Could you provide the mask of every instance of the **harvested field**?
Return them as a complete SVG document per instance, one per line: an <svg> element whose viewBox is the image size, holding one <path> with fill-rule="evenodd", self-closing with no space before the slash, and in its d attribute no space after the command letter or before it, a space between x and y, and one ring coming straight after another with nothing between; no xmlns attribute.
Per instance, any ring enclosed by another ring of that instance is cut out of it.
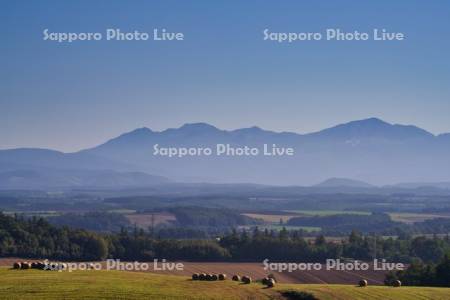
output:
<svg viewBox="0 0 450 300"><path fill-rule="evenodd" d="M172 214L167 212L159 212L161 213L157 213L129 214L125 215L129 221L133 224L136 224L138 227L147 229L148 228L153 225L157 225L161 224L166 223L166 224L171 222L176 221L176 216Z"/></svg>
<svg viewBox="0 0 450 300"><path fill-rule="evenodd" d="M256 219L262 220L265 224L257 226L261 230L273 230L278 231L284 228L288 230L303 230L309 232L320 231L321 229L320 227L302 226L291 226L286 224L291 218L305 216L305 215L294 213L289 213L287 212L284 214L257 213L244 213L243 215ZM246 228L248 229L254 226L241 226L241 228ZM283 224L280 224L280 220L281 220Z"/></svg>
<svg viewBox="0 0 450 300"><path fill-rule="evenodd" d="M327 216L341 214L347 214L366 215L370 215L371 213L370 212L362 211L357 211L337 210L289 210L286 212L300 214L306 216Z"/></svg>
<svg viewBox="0 0 450 300"><path fill-rule="evenodd" d="M311 232L320 231L321 229L321 227L306 226L297 226L283 225L273 224L270 224L266 225L260 225L257 227L261 230L266 230L264 229L279 231L283 229L284 228L288 230L303 230L307 232ZM252 226L242 226L245 228L249 228Z"/></svg>
<svg viewBox="0 0 450 300"><path fill-rule="evenodd" d="M278 214L268 214L250 213L246 213L242 215L244 215L252 218L259 219L263 220L264 222L273 223L279 223L280 219L285 223L286 222L291 219L291 218L300 216L301 215L291 214L282 215Z"/></svg>
<svg viewBox="0 0 450 300"><path fill-rule="evenodd" d="M176 272L172 271L165 271L161 274L173 274L177 275L190 276L194 273L224 273L230 275L236 274L249 276L256 280L261 279L272 273L280 283L325 284L354 284L362 278L367 279L370 285L382 285L386 272L370 270L364 271L341 271L333 270L327 271L324 266L320 271L313 270L307 271L282 272L282 273L265 270L263 263L229 263L219 262L217 263L203 262L196 263L192 262L184 262L184 270Z"/></svg>
<svg viewBox="0 0 450 300"><path fill-rule="evenodd" d="M183 262L185 268L181 271L157 270L153 270L153 263L151 262L149 271L139 271L142 272L148 272L167 275L177 275L190 277L195 273L218 274L222 273L227 274L229 279L234 274L251 276L253 280L259 280L272 273L276 278L279 283L323 284L355 284L362 278L368 280L369 285L382 285L386 272L370 270L364 271L341 271L333 270L327 271L323 266L323 270L317 271L316 270L306 271L283 272L281 273L264 270L264 266L262 263L210 262ZM15 258L4 258L0 260L0 266L4 266L11 267L15 261L22 261L25 259ZM106 262L102 262L103 268L106 269ZM31 262L34 260L27 260Z"/></svg>
<svg viewBox="0 0 450 300"><path fill-rule="evenodd" d="M189 277L161 275L146 273L110 271L72 272L45 272L37 270L20 271L7 269L3 267L0 271L0 299L30 299L34 300L79 299L166 299L188 299L192 300L201 299L256 299L266 300L287 299L281 295L289 291L305 292L312 293L317 299L326 300L384 300L449 299L450 289L446 288L418 287L405 287L397 288L382 286L357 287L355 283L348 285L305 284L300 285L277 283L274 288L268 288L258 283L245 284L229 280L223 281L193 281Z"/></svg>
<svg viewBox="0 0 450 300"><path fill-rule="evenodd" d="M415 222L422 222L428 220L439 218L450 218L450 215L433 214L421 213L388 213L393 221L400 222L408 224L411 224Z"/></svg>

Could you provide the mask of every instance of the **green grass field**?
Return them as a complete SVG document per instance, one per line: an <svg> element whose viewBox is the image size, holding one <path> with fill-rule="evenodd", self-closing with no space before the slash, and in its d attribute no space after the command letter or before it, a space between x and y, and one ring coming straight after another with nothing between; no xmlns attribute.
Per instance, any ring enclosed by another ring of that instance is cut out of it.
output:
<svg viewBox="0 0 450 300"><path fill-rule="evenodd" d="M440 288L404 287L398 288L375 286L363 288L345 285L310 285L280 284L272 289L264 288L261 284L257 283L246 285L229 280L212 282L193 281L186 277L179 276L159 275L147 273L112 271L92 271L60 272L32 270L14 270L4 268L0 270L0 299L139 299L283 299L280 292L286 290L299 290L313 293L319 299L343 299L347 300L356 299L393 299L397 300L410 299L450 299L450 289Z"/></svg>

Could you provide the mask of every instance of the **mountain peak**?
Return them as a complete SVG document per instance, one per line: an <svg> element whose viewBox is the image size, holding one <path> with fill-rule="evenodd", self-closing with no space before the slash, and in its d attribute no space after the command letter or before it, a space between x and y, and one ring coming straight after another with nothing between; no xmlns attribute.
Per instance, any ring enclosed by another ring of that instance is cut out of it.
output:
<svg viewBox="0 0 450 300"><path fill-rule="evenodd" d="M232 131L232 132L239 133L253 134L265 132L269 132L257 126L252 126L252 127L237 129Z"/></svg>
<svg viewBox="0 0 450 300"><path fill-rule="evenodd" d="M352 121L346 124L358 124L375 125L382 126L391 125L391 124L379 118L375 117L370 117L372 118L368 118L359 120Z"/></svg>
<svg viewBox="0 0 450 300"><path fill-rule="evenodd" d="M142 127L133 130L129 132L124 133L115 138L109 140L105 143L97 147L101 147L103 145L116 144L120 144L124 145L145 139L146 138L154 133L152 130L146 127Z"/></svg>
<svg viewBox="0 0 450 300"><path fill-rule="evenodd" d="M142 128L138 128L128 133L133 134L143 134L152 133L154 132L150 129L146 127L140 127Z"/></svg>
<svg viewBox="0 0 450 300"><path fill-rule="evenodd" d="M312 134L316 136L324 136L328 137L349 139L354 138L390 138L402 140L403 139L417 138L432 137L432 134L420 128L411 125L391 124L378 118L373 117L371 118L353 121L335 126Z"/></svg>
<svg viewBox="0 0 450 300"><path fill-rule="evenodd" d="M394 126L393 125L381 119L374 117L370 117L372 118L363 119L359 120L351 121L347 123L340 124L331 128L344 127L349 127L358 128L356 127L363 128L388 128L392 126Z"/></svg>
<svg viewBox="0 0 450 300"><path fill-rule="evenodd" d="M219 129L214 126L207 123L201 122L197 122L199 123L187 123L177 129L184 132L193 133L211 132L215 132L220 131Z"/></svg>
<svg viewBox="0 0 450 300"><path fill-rule="evenodd" d="M145 137L154 133L152 130L146 127L141 127L121 135L117 138L115 139L121 138L125 138L138 139L144 137ZM113 140L115 140L114 138Z"/></svg>

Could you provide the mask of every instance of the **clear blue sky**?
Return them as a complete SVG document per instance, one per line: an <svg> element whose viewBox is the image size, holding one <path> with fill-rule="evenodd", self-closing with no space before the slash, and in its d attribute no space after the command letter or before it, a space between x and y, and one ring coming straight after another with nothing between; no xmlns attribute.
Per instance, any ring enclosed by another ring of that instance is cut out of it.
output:
<svg viewBox="0 0 450 300"><path fill-rule="evenodd" d="M39 147L71 151L93 146L124 132L144 126L157 130L178 126L188 122L207 122L224 129L232 129L257 125L263 128L279 131L309 132L352 120L375 116L394 123L414 124L434 133L450 132L450 1L294 1L12 1L1 0L0 5L0 148ZM326 28L341 28L347 31L370 31L374 28L384 28L405 33L408 39L402 42L303 42L292 44L279 44L262 40L262 31L265 27L275 31L322 31ZM116 27L125 30L152 31L154 27L184 32L186 41L173 43L100 41L62 44L42 40L42 29L58 32L94 32Z"/></svg>

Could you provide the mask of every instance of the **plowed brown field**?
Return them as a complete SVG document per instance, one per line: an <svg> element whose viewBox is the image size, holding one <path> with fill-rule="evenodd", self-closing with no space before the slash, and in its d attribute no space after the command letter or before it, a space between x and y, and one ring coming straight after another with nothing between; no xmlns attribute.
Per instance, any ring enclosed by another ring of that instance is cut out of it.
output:
<svg viewBox="0 0 450 300"><path fill-rule="evenodd" d="M382 271L369 270L365 271L347 271L327 270L323 267L320 271L315 270L307 271L281 272L282 273L264 270L264 265L260 263L211 262L183 262L184 267L183 271L153 270L153 262L150 262L150 270L144 272L151 272L159 274L190 276L194 273L225 273L230 277L235 274L251 276L255 280L261 279L271 273L274 274L278 282L283 283L324 284L357 284L360 279L366 279L370 285L382 285L386 272ZM11 258L2 258L0 261L0 266L12 266L13 262L18 261L34 261L25 259ZM103 268L106 269L106 262L102 262Z"/></svg>

